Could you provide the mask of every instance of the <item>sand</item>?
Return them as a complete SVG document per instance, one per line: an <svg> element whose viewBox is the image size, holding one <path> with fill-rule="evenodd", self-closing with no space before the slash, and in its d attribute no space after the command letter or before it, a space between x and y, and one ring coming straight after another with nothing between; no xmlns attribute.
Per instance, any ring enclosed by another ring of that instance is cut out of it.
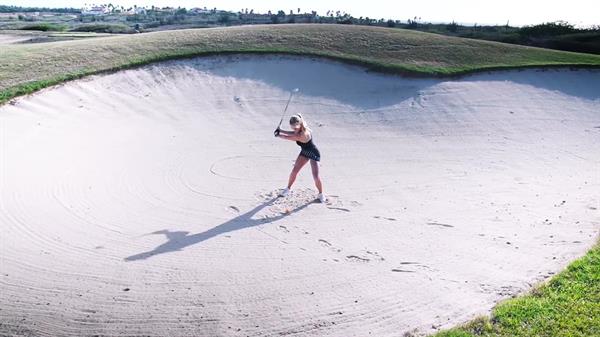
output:
<svg viewBox="0 0 600 337"><path fill-rule="evenodd" d="M0 33L0 45L5 44L11 44L15 43L24 42L32 39L32 36L28 35L10 34Z"/></svg>
<svg viewBox="0 0 600 337"><path fill-rule="evenodd" d="M498 301L528 290L586 252L597 239L600 226L600 72L588 70L529 70L486 73L448 80L403 78L366 72L363 68L315 59L277 56L226 56L167 62L71 82L0 106L0 335L63 336L401 336L407 332L424 335L487 313ZM272 134L292 88L301 88L289 107L289 114L300 112L307 118L322 154L321 174L330 203L317 203L309 167L302 171L290 197L275 199L276 192L283 187L299 148L295 143L274 138Z"/></svg>

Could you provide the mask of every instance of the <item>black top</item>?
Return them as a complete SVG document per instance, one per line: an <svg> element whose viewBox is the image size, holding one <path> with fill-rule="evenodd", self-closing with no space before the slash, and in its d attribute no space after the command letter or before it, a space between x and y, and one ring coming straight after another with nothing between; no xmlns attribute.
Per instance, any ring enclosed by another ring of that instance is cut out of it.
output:
<svg viewBox="0 0 600 337"><path fill-rule="evenodd" d="M308 142L304 143L297 141L296 142L301 148L301 150L300 155L316 161L320 161L320 153L318 149L315 144L314 144L312 139L312 135L311 134L311 138Z"/></svg>
<svg viewBox="0 0 600 337"><path fill-rule="evenodd" d="M300 142L301 141L296 141L296 142L303 150L305 149L309 150L308 149L316 148L316 147L313 142L311 137L308 142L304 143Z"/></svg>

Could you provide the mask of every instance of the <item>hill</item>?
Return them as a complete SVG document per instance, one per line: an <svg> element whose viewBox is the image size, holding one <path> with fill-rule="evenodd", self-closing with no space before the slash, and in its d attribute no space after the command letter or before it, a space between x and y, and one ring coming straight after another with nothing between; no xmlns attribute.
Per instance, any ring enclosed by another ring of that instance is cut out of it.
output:
<svg viewBox="0 0 600 337"><path fill-rule="evenodd" d="M99 72L116 70L161 60L219 53L278 53L299 54L326 57L364 65L373 70L414 75L447 76L491 69L555 66L600 66L600 56L551 50L433 34L409 30L362 26L307 24L288 25L265 25L165 31L131 35L121 35L71 41L32 44L6 45L0 51L0 103L19 95L26 94L44 87L67 80Z"/></svg>

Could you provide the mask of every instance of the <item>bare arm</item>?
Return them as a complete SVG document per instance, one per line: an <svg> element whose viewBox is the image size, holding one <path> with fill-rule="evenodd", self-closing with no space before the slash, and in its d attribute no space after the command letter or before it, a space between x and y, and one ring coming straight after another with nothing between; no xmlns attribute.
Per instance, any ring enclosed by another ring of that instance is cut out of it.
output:
<svg viewBox="0 0 600 337"><path fill-rule="evenodd" d="M279 129L279 133L282 134L288 135L292 135L295 133L292 131L287 131Z"/></svg>
<svg viewBox="0 0 600 337"><path fill-rule="evenodd" d="M294 141L306 142L310 139L310 135L308 133L304 132L297 134L293 132L287 132L284 134L281 130L278 136L278 137L289 140Z"/></svg>

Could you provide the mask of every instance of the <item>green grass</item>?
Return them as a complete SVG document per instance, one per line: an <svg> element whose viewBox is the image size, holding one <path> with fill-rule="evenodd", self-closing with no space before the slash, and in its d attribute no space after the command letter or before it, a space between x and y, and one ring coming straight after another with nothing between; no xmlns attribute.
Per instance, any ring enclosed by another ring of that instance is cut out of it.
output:
<svg viewBox="0 0 600 337"><path fill-rule="evenodd" d="M95 23L97 24L86 24L78 26L70 31L75 32L86 32L107 33L132 33L135 31L127 25L120 23L99 23L101 24Z"/></svg>
<svg viewBox="0 0 600 337"><path fill-rule="evenodd" d="M67 25L52 23L47 23L43 22L45 23L38 23L25 26L20 29L24 30L45 31L65 31L68 27Z"/></svg>
<svg viewBox="0 0 600 337"><path fill-rule="evenodd" d="M438 35L408 30L361 26L303 24L285 25L241 26L206 29L195 29L155 32L142 34L113 36L71 41L3 46L0 50L0 103L18 95L27 94L45 86L86 75L131 67L162 60L220 53L281 53L320 56L363 65L374 70L395 73L435 76L454 75L489 69L540 66L600 66L600 56L565 52Z"/></svg>
<svg viewBox="0 0 600 337"><path fill-rule="evenodd" d="M461 327L436 334L434 337L559 337L585 337L600 336L600 242L583 257L573 262L562 272L554 277L548 282L536 288L529 294L502 302L494 308L490 318L479 318Z"/></svg>

